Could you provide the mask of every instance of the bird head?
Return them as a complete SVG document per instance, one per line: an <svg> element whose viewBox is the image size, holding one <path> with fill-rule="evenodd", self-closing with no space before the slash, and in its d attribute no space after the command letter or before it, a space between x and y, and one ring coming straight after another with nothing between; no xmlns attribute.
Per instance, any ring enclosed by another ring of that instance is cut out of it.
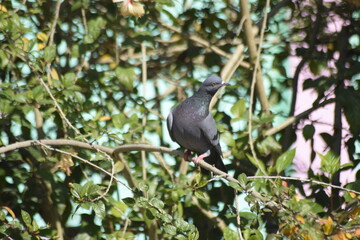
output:
<svg viewBox="0 0 360 240"><path fill-rule="evenodd" d="M216 75L211 75L213 76L208 77L203 83L200 88L199 91L204 91L210 94L214 95L220 87L229 85L229 84L223 81L220 77Z"/></svg>

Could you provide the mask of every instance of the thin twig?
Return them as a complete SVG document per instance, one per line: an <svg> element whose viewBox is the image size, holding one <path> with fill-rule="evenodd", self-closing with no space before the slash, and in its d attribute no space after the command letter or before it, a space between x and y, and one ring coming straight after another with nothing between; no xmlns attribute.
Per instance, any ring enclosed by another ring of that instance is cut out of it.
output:
<svg viewBox="0 0 360 240"><path fill-rule="evenodd" d="M224 230L226 227L226 223L220 218L214 215L212 211L205 209L201 206L198 200L194 195L192 198L192 201L194 204L200 211L202 213L209 219L213 221L221 231L225 231Z"/></svg>
<svg viewBox="0 0 360 240"><path fill-rule="evenodd" d="M236 70L240 65L240 64L243 60L244 56L243 53L244 49L244 45L243 44L239 44L232 55L229 60L223 68L222 67L221 73L221 77L223 81L228 82ZM212 109L215 104L216 104L220 91L218 91L212 99L210 103L210 105L209 109Z"/></svg>
<svg viewBox="0 0 360 240"><path fill-rule="evenodd" d="M165 169L165 170L168 174L170 177L173 183L174 182L175 182L173 171L166 163L165 160L161 154L157 152L153 152L153 154L158 161L161 167Z"/></svg>
<svg viewBox="0 0 360 240"><path fill-rule="evenodd" d="M86 13L84 8L81 8L81 12L83 24L84 26L85 34L88 34L88 29L87 24Z"/></svg>
<svg viewBox="0 0 360 240"><path fill-rule="evenodd" d="M273 179L290 180L304 182L313 183L330 187L333 189L337 189L342 190L348 192L354 193L360 196L360 192L342 187L328 183L323 182L315 180L304 178L293 177L275 176L248 176L247 178L248 180L255 179Z"/></svg>
<svg viewBox="0 0 360 240"><path fill-rule="evenodd" d="M133 191L128 185L113 175L115 174L113 173L111 173L102 168L91 162L72 153L68 152L55 148L51 147L44 143L46 141L40 140L34 140L34 143L36 143L41 146L47 149L58 152L63 154L68 155L81 161L101 171L110 176L112 175L112 178L116 180L116 181L120 183L124 186L131 191ZM104 195L103 193L102 195Z"/></svg>
<svg viewBox="0 0 360 240"><path fill-rule="evenodd" d="M238 235L240 240L243 240L243 238L240 225L241 223L239 208L238 197L238 191L234 189L235 199L236 216L237 224L237 229Z"/></svg>
<svg viewBox="0 0 360 240"><path fill-rule="evenodd" d="M51 46L53 42L55 31L59 15L60 9L61 3L62 5L62 0L58 0L56 3L55 12L54 20L53 21L50 29L49 38L48 46Z"/></svg>
<svg viewBox="0 0 360 240"><path fill-rule="evenodd" d="M244 37L246 41L250 58L250 62L252 66L256 65L255 61L259 56L256 45L256 42L254 34L254 30L250 14L249 8L249 4L248 0L241 0L240 3L241 12L241 17L246 19L244 23ZM264 85L260 69L259 71L253 71L256 76L256 83L255 87L257 92L257 96L261 105L262 110L265 114L270 112L269 107L269 102L266 94ZM266 4L265 11L266 15L268 8ZM260 39L260 45L262 44ZM261 48L261 46L258 47Z"/></svg>
<svg viewBox="0 0 360 240"><path fill-rule="evenodd" d="M275 134L281 131L290 125L306 117L314 111L319 108L331 103L335 102L335 98L330 98L332 99L325 100L317 105L310 108L302 112L295 116L292 116L287 119L283 122L277 126L272 128L268 130L263 134L266 136L270 136Z"/></svg>
<svg viewBox="0 0 360 240"><path fill-rule="evenodd" d="M129 218L126 218L124 228L122 233L122 237L120 238L125 239L125 235L127 230L128 225L132 222L131 221Z"/></svg>
<svg viewBox="0 0 360 240"><path fill-rule="evenodd" d="M257 77L258 67L259 69L260 58L264 34L266 26L267 16L267 12L270 2L271 1L267 0L264 12L264 22L261 31L260 40L258 48L257 55L254 68L252 80L251 89L250 99L249 108L249 121L248 132L250 148L255 161L259 163L259 159L257 157L254 147L254 141L252 135L252 120L253 108L252 110L254 98L255 88ZM263 169L261 164L257 164L261 172L265 175L267 175L265 169Z"/></svg>
<svg viewBox="0 0 360 240"><path fill-rule="evenodd" d="M240 20L238 28L236 32L236 36L239 36L243 27L243 25L245 22L247 18L244 16L241 18L241 22Z"/></svg>
<svg viewBox="0 0 360 240"><path fill-rule="evenodd" d="M144 41L141 45L142 59L142 85L143 83L142 93L144 101L145 103L146 101L146 91L147 75L147 71L146 52L146 47ZM146 155L145 151L141 151L142 172L143 181L147 179L146 156ZM146 114L144 113L142 120L142 126L143 130L141 136L141 141L144 142L145 142L145 128L147 119L146 118Z"/></svg>
<svg viewBox="0 0 360 240"><path fill-rule="evenodd" d="M231 55L227 53L218 47L211 44L207 41L195 35L188 35L189 39L211 50L217 54L221 56L225 57L229 59L231 58ZM180 34L184 34L182 31L173 26L168 25L160 22L163 27L167 28L167 29ZM247 69L250 69L250 64L246 62L240 62L239 65Z"/></svg>

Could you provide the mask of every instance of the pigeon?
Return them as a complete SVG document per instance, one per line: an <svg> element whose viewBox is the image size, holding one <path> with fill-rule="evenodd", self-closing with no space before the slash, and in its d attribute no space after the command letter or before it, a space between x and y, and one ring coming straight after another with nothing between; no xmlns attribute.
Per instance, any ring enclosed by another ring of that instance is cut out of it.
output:
<svg viewBox="0 0 360 240"><path fill-rule="evenodd" d="M209 111L209 106L212 98L220 87L229 85L218 76L212 75L205 80L198 91L193 95L171 110L167 119L167 126L171 139L185 149L184 158L188 162L188 156L192 151L199 156L194 159L195 165L202 159L222 171L227 173L227 170L222 160L222 153L219 141L219 134L214 120Z"/></svg>

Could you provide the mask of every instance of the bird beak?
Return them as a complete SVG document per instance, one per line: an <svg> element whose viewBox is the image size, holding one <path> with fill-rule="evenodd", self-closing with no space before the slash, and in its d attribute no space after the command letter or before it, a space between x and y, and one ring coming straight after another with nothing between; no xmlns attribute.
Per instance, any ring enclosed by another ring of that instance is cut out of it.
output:
<svg viewBox="0 0 360 240"><path fill-rule="evenodd" d="M222 85L225 86L231 85L230 84L224 81L222 81Z"/></svg>

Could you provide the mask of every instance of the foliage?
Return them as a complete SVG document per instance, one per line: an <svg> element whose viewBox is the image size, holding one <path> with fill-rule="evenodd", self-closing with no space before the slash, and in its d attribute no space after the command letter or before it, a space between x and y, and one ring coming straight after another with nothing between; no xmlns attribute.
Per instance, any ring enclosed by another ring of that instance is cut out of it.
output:
<svg viewBox="0 0 360 240"><path fill-rule="evenodd" d="M262 108L258 101L264 93L257 91L254 103L250 97L253 58L246 47L243 60L230 79L232 86L226 88L213 113L221 133L222 145L230 162L227 167L240 184L203 176L192 165L188 168L181 160L165 154L136 151L123 152L118 159L97 149L86 149L70 144L66 146L55 146L59 151L42 146L20 147L15 151L0 152L0 238L19 239L239 239L238 226L244 239L348 239L359 236L360 212L359 181L348 183L345 187L354 191L342 191L324 185L293 180L267 179L263 175L276 176L292 175L293 161L300 150L290 147L296 140L298 127L305 123L302 132L305 139L313 144L315 138L320 135L329 148L322 152L317 152L312 148L311 162L318 156L321 160L321 174L308 169L308 179L329 184L340 185L340 173L349 170L358 176L360 119L359 78L359 21L360 11L355 2L277 0L270 3L270 10L262 50L261 67L271 112ZM36 139L66 139L98 144L114 148L120 145L143 143L174 147L167 134L164 118L172 106L192 93L210 73L220 74L238 45L246 44L248 38L259 44L258 30L253 40L244 31L237 1L175 1L165 0L137 2L134 8L120 9L133 1L117 2L92 0L52 1L23 1L13 0L0 2L0 146ZM334 98L334 133L322 132L308 118L309 114L303 114L295 121L271 135L267 134L268 130L294 115L299 82L299 73L306 68L313 75L304 81L302 88L318 94L310 113L327 99ZM249 8L254 25L259 31L263 23L265 1L250 1ZM289 72L288 61L295 56L301 59L293 74ZM249 144L248 124L251 123L255 140L253 153ZM235 206L235 195L246 196L239 210ZM341 151L348 151L349 164L341 164ZM115 180L90 164L117 174ZM248 104L255 106L253 117L249 120ZM344 135L341 130L345 125L345 118L350 130ZM333 21L341 23L335 31L330 30ZM345 142L346 148L341 148L341 142Z"/></svg>

